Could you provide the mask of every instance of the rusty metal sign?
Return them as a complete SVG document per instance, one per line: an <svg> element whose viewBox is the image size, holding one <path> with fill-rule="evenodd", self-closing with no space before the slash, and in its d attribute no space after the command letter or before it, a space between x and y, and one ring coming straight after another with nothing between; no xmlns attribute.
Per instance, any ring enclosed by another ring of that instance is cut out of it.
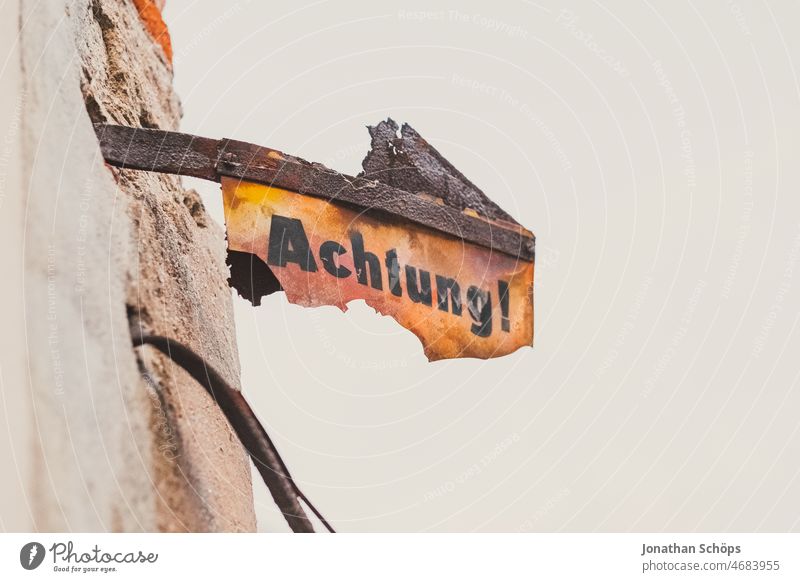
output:
<svg viewBox="0 0 800 582"><path fill-rule="evenodd" d="M428 359L502 356L532 342L532 297L533 263L444 235L406 221L381 219L365 212L280 188L223 177L222 184L229 249L257 255L272 271L291 302L307 306L333 305L345 310L348 302L361 299L381 313L392 317L420 338Z"/></svg>
<svg viewBox="0 0 800 582"><path fill-rule="evenodd" d="M345 309L349 301L361 299L381 313L391 316L420 339L429 360L460 357L490 358L508 354L533 342L534 238L452 166L409 126L398 127L390 119L370 129L374 145L364 162L365 173L356 178L272 149L227 139L216 140L172 132L105 125L96 126L105 160L119 167L195 176L222 182L232 285L257 305L261 296L282 289L290 301L307 306L332 305Z"/></svg>

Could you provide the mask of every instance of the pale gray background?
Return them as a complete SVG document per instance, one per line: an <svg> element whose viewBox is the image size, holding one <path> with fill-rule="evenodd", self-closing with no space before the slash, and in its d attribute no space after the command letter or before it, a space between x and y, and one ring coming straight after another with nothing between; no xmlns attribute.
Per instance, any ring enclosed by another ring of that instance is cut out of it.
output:
<svg viewBox="0 0 800 582"><path fill-rule="evenodd" d="M341 531L797 530L800 522L798 336L800 233L799 177L800 93L796 74L798 10L794 2L469 2L392 4L357 2L274 3L171 0L165 12L175 48L175 80L185 108L184 131L252 141L356 174L370 142L365 126L389 116L410 123L479 186L537 235L535 348L491 361L464 360L427 363L415 337L360 303L345 315L333 308L300 309L276 294L258 308L235 299L244 388L302 487ZM261 530L286 528L259 482L255 483ZM212 183L189 181L221 221L220 190Z"/></svg>

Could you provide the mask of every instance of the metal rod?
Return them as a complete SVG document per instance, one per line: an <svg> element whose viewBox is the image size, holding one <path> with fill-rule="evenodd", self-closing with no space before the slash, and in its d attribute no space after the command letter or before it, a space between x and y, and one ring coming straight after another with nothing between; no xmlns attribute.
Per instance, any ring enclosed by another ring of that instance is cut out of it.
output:
<svg viewBox="0 0 800 582"><path fill-rule="evenodd" d="M516 224L484 217L448 206L435 198L401 190L378 181L345 175L318 164L265 147L229 139L216 140L182 133L117 125L95 124L95 130L100 142L100 148L106 162L117 167L191 176L216 181L225 176L256 182L330 200L334 202L385 215L390 219L410 221L458 239L532 262L535 255L535 239L531 233Z"/></svg>

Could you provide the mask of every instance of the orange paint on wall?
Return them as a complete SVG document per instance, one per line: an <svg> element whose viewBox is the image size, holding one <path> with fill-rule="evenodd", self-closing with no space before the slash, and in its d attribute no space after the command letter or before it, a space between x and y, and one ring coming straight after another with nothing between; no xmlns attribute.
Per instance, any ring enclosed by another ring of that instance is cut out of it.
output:
<svg viewBox="0 0 800 582"><path fill-rule="evenodd" d="M173 54L170 35L161 13L164 4L163 0L159 2L152 0L132 0L146 29L154 41L160 45L163 50L168 62L172 65Z"/></svg>

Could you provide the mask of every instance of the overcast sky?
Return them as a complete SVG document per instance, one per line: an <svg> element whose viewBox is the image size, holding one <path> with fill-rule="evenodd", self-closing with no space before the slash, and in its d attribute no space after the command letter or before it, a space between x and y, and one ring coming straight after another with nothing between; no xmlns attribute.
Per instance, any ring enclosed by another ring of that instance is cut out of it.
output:
<svg viewBox="0 0 800 582"><path fill-rule="evenodd" d="M800 238L797 153L800 139L800 96L792 62L798 58L797 10L792 2L645 3L421 2L404 9L377 2L261 3L168 0L165 15L172 34L176 86L185 110L183 131L255 142L356 174L370 143L365 126L390 117L410 123L485 192L537 236L535 347L500 359L427 362L416 337L359 302L346 315L334 308L305 309L288 304L280 293L256 307L234 298L244 390L304 491L341 531L776 530L796 528L800 502L797 368ZM255 480L260 530L286 530L259 479ZM214 183L185 180L199 191L213 216L222 223L220 191Z"/></svg>

